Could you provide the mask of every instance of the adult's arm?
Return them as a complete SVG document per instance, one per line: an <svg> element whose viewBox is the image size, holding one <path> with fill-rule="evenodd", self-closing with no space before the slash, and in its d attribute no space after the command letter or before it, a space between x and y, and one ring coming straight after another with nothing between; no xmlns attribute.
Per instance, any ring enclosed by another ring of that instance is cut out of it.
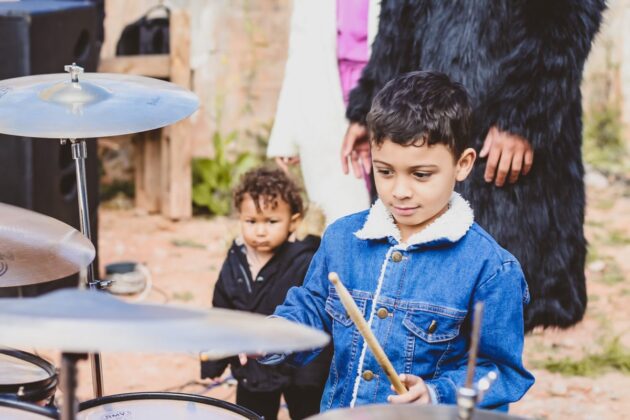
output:
<svg viewBox="0 0 630 420"><path fill-rule="evenodd" d="M566 122L580 117L580 86L584 64L590 50L593 38L599 28L606 0L558 0L550 2L543 0L529 0L522 3L522 14L519 19L521 24L512 26L514 32L505 36L513 37L512 49L501 65L499 74L503 77L502 82L495 86L490 97L486 123L488 127L495 125L501 130L517 135L529 141L535 152L554 145L566 130L578 130L566 135L580 137L579 127L568 127Z"/></svg>

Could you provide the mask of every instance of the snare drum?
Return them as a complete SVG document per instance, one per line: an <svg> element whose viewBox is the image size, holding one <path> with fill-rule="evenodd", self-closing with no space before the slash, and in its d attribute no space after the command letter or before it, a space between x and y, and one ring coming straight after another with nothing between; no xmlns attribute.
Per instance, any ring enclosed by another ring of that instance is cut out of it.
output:
<svg viewBox="0 0 630 420"><path fill-rule="evenodd" d="M239 419L262 420L263 418L247 409L224 401L202 396L178 393L152 392L154 393L131 393L108 396L87 401L80 404L79 409L78 420L150 420L171 419L186 420L209 419Z"/></svg>
<svg viewBox="0 0 630 420"><path fill-rule="evenodd" d="M0 398L9 399L15 399L43 406L47 405L51 403L57 386L57 375L54 366L42 359L32 354L15 350L10 350L0 349Z"/></svg>
<svg viewBox="0 0 630 420"><path fill-rule="evenodd" d="M19 401L0 399L0 419L23 420L35 420L58 419L58 415L56 409L42 407L35 405Z"/></svg>

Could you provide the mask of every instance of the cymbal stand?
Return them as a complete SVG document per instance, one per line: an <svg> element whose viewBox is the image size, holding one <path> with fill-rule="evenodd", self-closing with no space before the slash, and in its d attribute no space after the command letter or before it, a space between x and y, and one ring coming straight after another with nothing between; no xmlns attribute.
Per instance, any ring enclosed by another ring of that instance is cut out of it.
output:
<svg viewBox="0 0 630 420"><path fill-rule="evenodd" d="M473 383L480 339L480 331L484 305L482 301L475 304L473 316L473 323L471 335L471 342L467 369L466 382L464 386L459 388L457 394L458 420L468 420L472 418L472 414L477 403L481 402L485 393L490 387L497 377L497 373L492 371L474 385Z"/></svg>
<svg viewBox="0 0 630 420"><path fill-rule="evenodd" d="M79 209L81 233L91 240L91 234L89 214L87 186L85 166L85 160L87 157L87 149L85 139L60 139L62 145L69 141L71 145L72 156L75 161L76 168L77 190ZM93 390L96 398L103 396L103 382L101 358L99 353L94 353L89 355L92 373ZM93 264L89 263L86 270L81 270L80 275L81 284L85 284L88 288L96 290L103 288L105 284L99 280L95 280L94 273Z"/></svg>
<svg viewBox="0 0 630 420"><path fill-rule="evenodd" d="M76 364L78 360L85 359L85 354L69 353L62 353L61 359L60 382L60 389L63 395L61 411L61 420L75 420L78 412L78 402L76 398L77 378L77 371Z"/></svg>

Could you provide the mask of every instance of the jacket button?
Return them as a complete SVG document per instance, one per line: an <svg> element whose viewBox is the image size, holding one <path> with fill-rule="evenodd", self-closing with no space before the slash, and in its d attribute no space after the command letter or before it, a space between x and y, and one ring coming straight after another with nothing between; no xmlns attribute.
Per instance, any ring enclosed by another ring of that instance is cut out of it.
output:
<svg viewBox="0 0 630 420"><path fill-rule="evenodd" d="M385 319L388 315L389 314L387 309L383 307L377 310L377 316L381 319Z"/></svg>
<svg viewBox="0 0 630 420"><path fill-rule="evenodd" d="M371 381L374 377L374 373L370 370L365 370L362 374L362 378L366 381Z"/></svg>
<svg viewBox="0 0 630 420"><path fill-rule="evenodd" d="M432 321L428 329L428 333L431 334L435 332L437 328L437 321L433 320Z"/></svg>
<svg viewBox="0 0 630 420"><path fill-rule="evenodd" d="M399 262L401 261L403 257L401 253L397 251L396 251L394 252L393 252L391 257L394 262Z"/></svg>

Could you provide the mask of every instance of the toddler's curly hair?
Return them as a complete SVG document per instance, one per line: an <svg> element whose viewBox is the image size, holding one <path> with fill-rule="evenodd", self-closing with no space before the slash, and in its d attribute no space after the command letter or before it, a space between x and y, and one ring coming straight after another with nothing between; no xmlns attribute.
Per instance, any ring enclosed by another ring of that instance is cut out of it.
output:
<svg viewBox="0 0 630 420"><path fill-rule="evenodd" d="M256 206L257 211L261 211L261 204L275 209L278 204L278 200L283 200L288 204L291 210L291 214L303 214L303 203L300 193L300 189L282 170L278 169L262 167L250 170L241 177L239 185L235 189L233 195L233 201L234 207L238 212L247 193L252 198Z"/></svg>

